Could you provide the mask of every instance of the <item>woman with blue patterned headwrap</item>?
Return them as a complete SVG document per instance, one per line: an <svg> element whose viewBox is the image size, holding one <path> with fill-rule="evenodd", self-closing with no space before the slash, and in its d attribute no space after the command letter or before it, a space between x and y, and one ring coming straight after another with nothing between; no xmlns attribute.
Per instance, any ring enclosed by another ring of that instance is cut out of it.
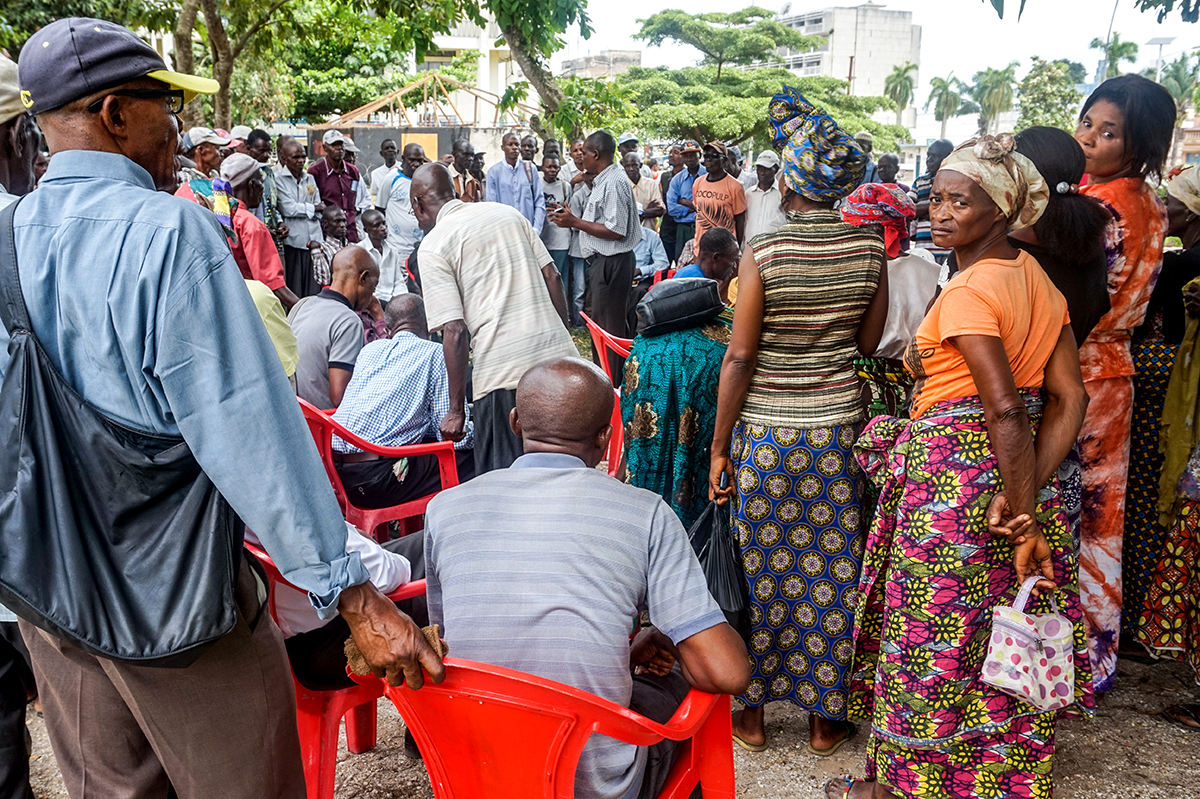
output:
<svg viewBox="0 0 1200 799"><path fill-rule="evenodd" d="M863 547L862 475L851 452L864 418L853 361L858 351L873 352L881 337L888 305L884 239L878 226L861 227L844 223L832 205L857 186L867 159L825 112L806 102L794 89L786 88L770 104L770 122L785 166L779 183L788 222L774 232L755 237L742 256L732 338L719 374L716 428L710 454L710 497L734 500L734 518L750 588L751 646L755 674L733 723L735 743L754 752L766 748L762 709L767 701L788 700L809 711L809 750L816 755L830 755L856 732L848 722L845 680L853 651L852 626Z"/></svg>

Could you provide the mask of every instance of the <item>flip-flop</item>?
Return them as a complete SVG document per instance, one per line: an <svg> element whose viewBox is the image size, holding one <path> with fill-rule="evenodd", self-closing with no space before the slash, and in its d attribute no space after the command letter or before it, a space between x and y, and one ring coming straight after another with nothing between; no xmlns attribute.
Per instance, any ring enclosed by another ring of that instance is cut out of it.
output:
<svg viewBox="0 0 1200 799"><path fill-rule="evenodd" d="M1200 732L1200 705L1192 705L1178 704L1166 707L1158 714L1160 718L1174 726L1184 729L1190 732ZM1189 717L1194 724L1190 724L1174 714Z"/></svg>
<svg viewBox="0 0 1200 799"><path fill-rule="evenodd" d="M864 781L853 777L849 773L841 777L832 778L826 782L823 791L828 798L830 789L835 781L839 779L844 780L846 784L842 796L847 797L853 789L855 783Z"/></svg>
<svg viewBox="0 0 1200 799"><path fill-rule="evenodd" d="M735 744L747 751L754 752L760 752L765 750L769 747L765 742L761 744L752 744L744 740L735 733L733 733L732 738Z"/></svg>
<svg viewBox="0 0 1200 799"><path fill-rule="evenodd" d="M847 722L847 734L832 746L826 749L820 750L816 749L811 744L806 744L807 751L815 756L827 757L831 756L835 753L845 744L856 736L858 730L856 724Z"/></svg>

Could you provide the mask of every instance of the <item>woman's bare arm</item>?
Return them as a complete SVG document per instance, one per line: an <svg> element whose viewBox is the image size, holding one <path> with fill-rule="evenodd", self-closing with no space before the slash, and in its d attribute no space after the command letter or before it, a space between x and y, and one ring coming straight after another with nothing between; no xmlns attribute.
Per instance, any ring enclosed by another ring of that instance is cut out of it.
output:
<svg viewBox="0 0 1200 799"><path fill-rule="evenodd" d="M747 248L743 254L738 271L738 301L735 309L731 341L723 360L718 387L718 403L714 436L710 452L710 499L715 499L722 504L734 495L734 478L730 454L733 427L740 413L756 366L765 300L764 287L752 249ZM722 473L728 476L726 488L720 486Z"/></svg>

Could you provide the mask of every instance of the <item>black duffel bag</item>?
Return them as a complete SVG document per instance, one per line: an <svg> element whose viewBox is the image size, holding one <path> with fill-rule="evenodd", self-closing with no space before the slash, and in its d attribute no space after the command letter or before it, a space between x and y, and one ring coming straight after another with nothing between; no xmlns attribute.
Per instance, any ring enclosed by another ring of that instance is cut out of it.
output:
<svg viewBox="0 0 1200 799"><path fill-rule="evenodd" d="M706 278L675 278L662 281L652 287L637 305L637 335L651 337L699 326L717 317L726 308L720 297L717 282Z"/></svg>
<svg viewBox="0 0 1200 799"><path fill-rule="evenodd" d="M142 665L180 667L191 665L207 646L233 630L237 620L234 595L242 548L242 525L198 464L182 437L150 434L109 419L85 401L67 384L34 336L19 284L13 230L14 203L0 213L0 315L10 336L9 361L0 390L0 601L23 619L93 655Z"/></svg>

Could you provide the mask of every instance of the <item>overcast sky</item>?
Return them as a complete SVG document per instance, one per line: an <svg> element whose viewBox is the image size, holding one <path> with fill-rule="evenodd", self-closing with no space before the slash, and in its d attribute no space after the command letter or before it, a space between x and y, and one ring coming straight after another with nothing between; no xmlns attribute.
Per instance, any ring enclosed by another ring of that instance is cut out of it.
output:
<svg viewBox="0 0 1200 799"><path fill-rule="evenodd" d="M1093 37L1105 38L1114 6L1107 0L1027 0L1025 13L1018 23L1015 12L1020 0L1009 0L1007 19L999 20L989 3L976 0L879 0L887 8L913 11L913 23L923 27L917 106L924 104L930 78L952 74L969 81L975 72L990 66L1002 67L1012 60L1021 61L1020 77L1029 67L1031 54L1048 59L1066 58L1083 63L1090 75L1094 73L1100 52L1087 47ZM575 34L568 37L568 46L555 62L608 49L642 49L644 66L664 65L675 68L694 64L699 58L698 52L687 46L648 47L632 36L641 28L637 20L666 8L683 8L692 14L736 8L737 0L601 0L590 5L595 32L587 41ZM1137 12L1133 0L1119 0L1113 30L1141 46L1134 71L1155 65L1159 47L1144 44L1154 37L1175 36L1175 42L1162 48L1165 62L1184 51L1200 47L1200 24L1182 23L1177 10L1160 25L1156 13ZM791 13L802 13L835 6L852 7L860 3L799 0L791 3ZM784 6L783 2L759 2L760 6L776 11Z"/></svg>

